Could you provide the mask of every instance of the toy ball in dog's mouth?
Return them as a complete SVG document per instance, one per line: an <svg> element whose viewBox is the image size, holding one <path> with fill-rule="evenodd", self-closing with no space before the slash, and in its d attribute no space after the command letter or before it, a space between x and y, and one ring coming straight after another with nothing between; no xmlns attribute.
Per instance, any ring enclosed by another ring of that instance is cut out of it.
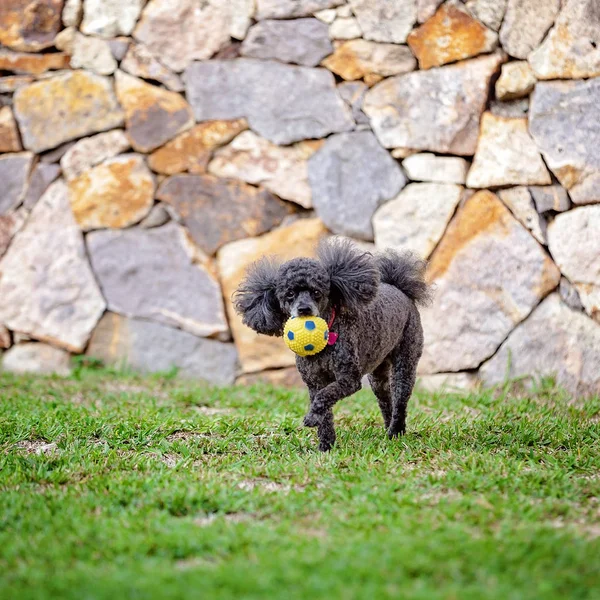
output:
<svg viewBox="0 0 600 600"><path fill-rule="evenodd" d="M323 318L312 316L291 317L286 323L284 329L284 340L287 346L295 353L300 356L308 356L316 354L320 352L328 345L329 335L329 330L327 322Z"/></svg>

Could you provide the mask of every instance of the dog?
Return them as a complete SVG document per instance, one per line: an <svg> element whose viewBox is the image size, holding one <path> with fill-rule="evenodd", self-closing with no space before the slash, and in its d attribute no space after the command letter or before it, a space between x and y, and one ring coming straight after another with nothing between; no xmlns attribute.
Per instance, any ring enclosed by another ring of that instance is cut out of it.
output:
<svg viewBox="0 0 600 600"><path fill-rule="evenodd" d="M361 389L363 376L367 375L381 411L388 436L392 438L405 433L407 405L416 380L417 365L423 351L423 331L417 306L430 302L430 288L425 280L425 263L410 253L401 253L391 250L373 254L362 250L347 238L330 238L319 245L316 258L295 258L280 265L272 258L263 258L251 265L233 297L234 306L246 325L262 335L282 336L285 323L290 316L317 316L326 320L335 342L316 355L296 358L297 368L309 391L310 406L303 425L317 428L320 451L329 451L335 443L333 408L337 402Z"/></svg>

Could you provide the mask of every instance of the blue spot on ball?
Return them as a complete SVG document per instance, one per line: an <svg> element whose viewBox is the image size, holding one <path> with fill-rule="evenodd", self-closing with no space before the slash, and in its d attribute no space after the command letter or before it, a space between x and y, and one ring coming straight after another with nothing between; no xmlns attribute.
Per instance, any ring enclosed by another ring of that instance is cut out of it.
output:
<svg viewBox="0 0 600 600"><path fill-rule="evenodd" d="M292 331L288 331L288 339L290 340L294 340L294 333Z"/></svg>
<svg viewBox="0 0 600 600"><path fill-rule="evenodd" d="M305 324L305 328L312 331L313 330L317 327L313 321L306 321Z"/></svg>
<svg viewBox="0 0 600 600"><path fill-rule="evenodd" d="M329 331L325 331L324 334L324 339L327 340L328 340L329 335Z"/></svg>
<svg viewBox="0 0 600 600"><path fill-rule="evenodd" d="M308 344L304 346L304 350L306 351L310 351L314 350L314 345L310 344Z"/></svg>

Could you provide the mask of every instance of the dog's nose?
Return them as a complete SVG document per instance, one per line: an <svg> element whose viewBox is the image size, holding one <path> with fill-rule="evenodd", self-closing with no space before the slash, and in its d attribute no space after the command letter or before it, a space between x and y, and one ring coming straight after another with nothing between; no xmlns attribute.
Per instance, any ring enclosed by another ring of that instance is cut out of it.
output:
<svg viewBox="0 0 600 600"><path fill-rule="evenodd" d="M302 316L311 316L312 312L312 310L310 306L306 305L299 305L297 309L299 315Z"/></svg>

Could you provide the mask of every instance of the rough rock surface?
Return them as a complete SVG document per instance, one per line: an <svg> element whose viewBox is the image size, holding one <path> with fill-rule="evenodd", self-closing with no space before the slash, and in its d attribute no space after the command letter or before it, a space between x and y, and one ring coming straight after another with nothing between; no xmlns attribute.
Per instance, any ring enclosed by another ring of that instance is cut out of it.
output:
<svg viewBox="0 0 600 600"><path fill-rule="evenodd" d="M446 183L465 184L469 164L465 159L457 157L445 157L439 156L429 153L418 153L405 158L402 163L404 169L410 180L438 183Z"/></svg>
<svg viewBox="0 0 600 600"><path fill-rule="evenodd" d="M486 103L490 79L503 60L502 54L495 54L427 71L421 71L393 77L378 84L367 93L363 109L370 118L372 126L379 140L387 148L401 147L471 156L476 148L480 117Z"/></svg>
<svg viewBox="0 0 600 600"><path fill-rule="evenodd" d="M500 190L498 194L500 198L518 220L530 231L537 241L542 244L546 244L546 223L543 217L537 211L530 193L527 187L521 186Z"/></svg>
<svg viewBox="0 0 600 600"><path fill-rule="evenodd" d="M362 109L365 95L369 87L364 82L358 81L346 81L339 84L337 87L338 92L340 96L352 111L352 115L358 126L369 124L369 120Z"/></svg>
<svg viewBox="0 0 600 600"><path fill-rule="evenodd" d="M22 343L14 346L5 353L3 355L1 359L1 370L16 373L49 374L55 374L63 376L67 376L71 373L70 362L70 354L64 350L42 343Z"/></svg>
<svg viewBox="0 0 600 600"><path fill-rule="evenodd" d="M350 0L350 4L363 32L363 37L368 40L401 44L406 42L407 37L417 19L417 0L396 0L392 3L387 0Z"/></svg>
<svg viewBox="0 0 600 600"><path fill-rule="evenodd" d="M329 26L329 37L334 40L346 40L355 39L361 37L362 33L358 20L354 17L338 18Z"/></svg>
<svg viewBox="0 0 600 600"><path fill-rule="evenodd" d="M66 151L60 160L60 165L65 179L70 180L76 178L92 167L129 149L131 144L122 130L114 130L107 132L101 133L91 137L81 139Z"/></svg>
<svg viewBox="0 0 600 600"><path fill-rule="evenodd" d="M529 54L538 47L553 24L560 8L561 0L508 0L506 12L500 31L500 39L502 46L507 53L515 58L526 59Z"/></svg>
<svg viewBox="0 0 600 600"><path fill-rule="evenodd" d="M101 75L108 75L113 73L117 68L117 62L113 56L108 41L94 37L82 35L77 33L73 39L71 61L71 67L74 69L87 69Z"/></svg>
<svg viewBox="0 0 600 600"><path fill-rule="evenodd" d="M68 68L70 63L69 55L63 53L35 54L0 51L0 71L10 71L14 73L34 75L38 76L49 71L64 69Z"/></svg>
<svg viewBox="0 0 600 600"><path fill-rule="evenodd" d="M436 285L436 297L432 306L421 311L426 343L419 370L423 373L451 372L475 368L492 355L516 325L522 321L539 301L559 283L560 273L554 264L525 228L514 218L498 198L488 191L480 191L467 200L451 223L431 259L427 275ZM502 269L498 268L498 256L502 256Z"/></svg>
<svg viewBox="0 0 600 600"><path fill-rule="evenodd" d="M344 0L256 0L256 19L260 21L264 19L285 19L308 16L316 12L332 8L342 4Z"/></svg>
<svg viewBox="0 0 600 600"><path fill-rule="evenodd" d="M152 228L159 227L167 223L171 220L171 213L173 209L160 202L154 205L146 217L140 222L139 226L142 228Z"/></svg>
<svg viewBox="0 0 600 600"><path fill-rule="evenodd" d="M564 188L557 184L547 186L530 186L529 190L534 200L537 211L541 214L549 211L564 212L570 208L570 200Z"/></svg>
<svg viewBox="0 0 600 600"><path fill-rule="evenodd" d="M33 77L25 75L9 75L11 76L0 77L0 93L11 93L15 91L20 87L24 86L33 81Z"/></svg>
<svg viewBox="0 0 600 600"><path fill-rule="evenodd" d="M587 81L573 82L539 82L532 96L529 127L532 136L541 151L548 166L569 194L574 204L582 204L600 202L600 154L597 149L600 138L600 79L592 79Z"/></svg>
<svg viewBox="0 0 600 600"><path fill-rule="evenodd" d="M12 341L10 333L4 326L0 325L0 349L4 350L10 348Z"/></svg>
<svg viewBox="0 0 600 600"><path fill-rule="evenodd" d="M146 165L143 157L135 154L128 154L107 160L103 163L83 173L69 182L69 193L72 211L77 222L84 231L103 228L122 228L130 226L138 222L147 215L153 204L154 178Z"/></svg>
<svg viewBox="0 0 600 600"><path fill-rule="evenodd" d="M308 66L316 66L326 56L333 52L333 47L329 38L327 25L314 18L305 18L292 20L268 20L260 21L250 29L241 47L241 55L261 59L273 59L282 62Z"/></svg>
<svg viewBox="0 0 600 600"><path fill-rule="evenodd" d="M0 153L5 152L18 152L22 150L22 148L18 131L14 117L10 106L5 106L0 108Z"/></svg>
<svg viewBox="0 0 600 600"><path fill-rule="evenodd" d="M149 84L119 70L115 76L117 96L125 111L126 119L126 129L132 145L137 151L144 152L152 151L166 142L182 131L192 126L194 122L191 108L179 94Z"/></svg>
<svg viewBox="0 0 600 600"><path fill-rule="evenodd" d="M417 386L421 389L429 393L444 392L469 391L475 391L480 387L480 383L476 374L467 372L462 373L442 373L427 375L422 375L418 377Z"/></svg>
<svg viewBox="0 0 600 600"><path fill-rule="evenodd" d="M495 31L499 31L501 25L506 11L507 0L467 0L466 5L467 9L478 19L488 27Z"/></svg>
<svg viewBox="0 0 600 600"><path fill-rule="evenodd" d="M289 206L277 199L269 192L240 182L223 180L209 175L177 175L164 180L157 193L157 198L171 205L181 217L193 240L206 254L213 254L224 244L241 238L259 235L277 226L290 211Z"/></svg>
<svg viewBox="0 0 600 600"><path fill-rule="evenodd" d="M379 144L373 134L368 131L332 135L325 143L308 161L308 172L314 206L318 215L333 232L366 240L373 240L372 216L378 207L398 194L407 181L398 165Z"/></svg>
<svg viewBox="0 0 600 600"><path fill-rule="evenodd" d="M584 311L579 294L575 288L567 278L561 277L559 288L559 294L564 303L570 308L580 312Z"/></svg>
<svg viewBox="0 0 600 600"><path fill-rule="evenodd" d="M244 386L260 384L268 384L288 388L306 388L296 367L294 367L267 370L259 373L251 373L240 376L236 381L236 385L244 385Z"/></svg>
<svg viewBox="0 0 600 600"><path fill-rule="evenodd" d="M61 12L63 5L63 0L3 0L0 13L0 44L16 50L31 52L50 47L61 25Z"/></svg>
<svg viewBox="0 0 600 600"><path fill-rule="evenodd" d="M181 72L194 60L208 59L230 42L230 37L243 38L250 21L254 3L248 0L225 1L221 0L207 0L199 4L196 0L150 0L143 11L142 17L135 30L134 37L146 45L150 52L166 66L175 72Z"/></svg>
<svg viewBox="0 0 600 600"><path fill-rule="evenodd" d="M277 146L250 131L246 131L237 136L228 146L216 151L213 159L207 168L210 173L219 177L238 179L254 185L261 185L281 198L295 202L305 208L312 208L311 191L308 179L307 161L322 144L322 141L305 141L286 147Z"/></svg>
<svg viewBox="0 0 600 600"><path fill-rule="evenodd" d="M378 43L360 39L354 39L337 45L334 53L321 63L334 73L346 80L355 80L365 78L374 75L384 77L406 73L415 70L416 62L408 47L392 44Z"/></svg>
<svg viewBox="0 0 600 600"><path fill-rule="evenodd" d="M212 275L204 268L193 263L186 247L183 232L179 226L173 223L168 223L162 227L150 229L135 228L92 232L87 237L88 249L92 266L107 300L109 310L134 318L148 319L179 327L196 335L208 337L228 332L219 285Z"/></svg>
<svg viewBox="0 0 600 600"><path fill-rule="evenodd" d="M579 293L582 303L588 313L600 321L600 205L580 207L558 215L548 228L548 239L550 252L562 272L573 284Z"/></svg>
<svg viewBox="0 0 600 600"><path fill-rule="evenodd" d="M163 84L169 89L173 91L180 92L185 88L180 77L161 64L150 52L143 44L130 44L122 61L120 66L122 70L132 75L146 79L155 80Z"/></svg>
<svg viewBox="0 0 600 600"><path fill-rule="evenodd" d="M86 34L109 38L121 35L128 35L132 33L145 1L146 0L83 0L83 19L81 25L81 31Z"/></svg>
<svg viewBox="0 0 600 600"><path fill-rule="evenodd" d="M209 161L214 150L228 143L239 133L247 129L247 122L243 119L228 121L212 121L199 124L181 134L154 152L149 158L149 165L156 172L170 175L186 171L197 174L205 173Z"/></svg>
<svg viewBox="0 0 600 600"><path fill-rule="evenodd" d="M287 144L305 139L324 137L330 133L350 130L354 124L348 109L336 93L333 75L325 70L280 64L275 62L241 58L233 60L215 60L195 63L186 70L185 77L187 96L194 109L196 121L247 118L253 131L277 144Z"/></svg>
<svg viewBox="0 0 600 600"><path fill-rule="evenodd" d="M83 16L83 0L65 0L62 15L62 21L65 27L79 27Z"/></svg>
<svg viewBox="0 0 600 600"><path fill-rule="evenodd" d="M10 243L14 236L22 227L26 221L27 211L23 209L20 209L5 215L0 215L0 258L4 255L9 246Z"/></svg>
<svg viewBox="0 0 600 600"><path fill-rule="evenodd" d="M500 77L496 83L495 90L497 99L504 101L520 98L528 95L533 89L537 80L527 61L513 61L503 65Z"/></svg>
<svg viewBox="0 0 600 600"><path fill-rule="evenodd" d="M600 75L600 11L596 0L565 0L561 11L555 25L540 47L528 57L533 70L539 79L564 79L594 77Z"/></svg>
<svg viewBox="0 0 600 600"><path fill-rule="evenodd" d="M410 33L407 39L408 45L417 58L421 69L427 69L490 52L497 46L498 38L497 34L483 25L480 21L474 18L459 4L447 3L441 6L434 15L422 25Z"/></svg>
<svg viewBox="0 0 600 600"><path fill-rule="evenodd" d="M26 192L28 179L33 161L33 154L27 152L9 154L0 156L0 182L2 182L2 190L0 194L0 215L5 214L18 207L21 203Z"/></svg>
<svg viewBox="0 0 600 600"><path fill-rule="evenodd" d="M529 97L506 101L502 101L492 100L490 103L490 112L497 117L512 118L520 118L527 117L529 110Z"/></svg>
<svg viewBox="0 0 600 600"><path fill-rule="evenodd" d="M238 350L243 374L269 369L295 365L295 355L287 349L281 338L259 335L243 324L240 317L235 312L231 303L232 295L245 275L246 268L253 262L264 256L276 255L282 261L299 256L313 256L318 241L327 233L319 219L301 219L289 226L280 228L257 238L236 241L221 248L218 255L218 264L231 328Z"/></svg>
<svg viewBox="0 0 600 600"><path fill-rule="evenodd" d="M467 186L471 188L484 188L509 185L546 185L551 183L550 176L536 146L529 133L527 119L508 119L497 117L491 113L484 113L481 122L480 136L472 166L467 177Z"/></svg>
<svg viewBox="0 0 600 600"><path fill-rule="evenodd" d="M439 6L443 0L417 0L417 23L423 23L432 17L435 13Z"/></svg>
<svg viewBox="0 0 600 600"><path fill-rule="evenodd" d="M442 237L447 225L454 213L461 198L463 189L460 185L432 183L417 183L406 186L398 197L379 208L373 218L373 224L376 245L380 248L394 248L400 250L410 250L424 258L428 258Z"/></svg>
<svg viewBox="0 0 600 600"><path fill-rule="evenodd" d="M200 338L189 333L157 323L124 317L117 314L108 312L104 315L94 332L87 350L89 356L102 359L105 364L129 367L137 371L148 373L169 371L174 368L178 369L178 375L185 378L203 379L213 384L229 385L234 382L237 360L237 353L233 344L222 343L218 341Z"/></svg>
<svg viewBox="0 0 600 600"><path fill-rule="evenodd" d="M60 167L55 164L46 164L39 162L33 169L30 176L26 193L23 200L23 208L28 211L32 208L42 196L53 181L57 178L60 173Z"/></svg>
<svg viewBox="0 0 600 600"><path fill-rule="evenodd" d="M0 296L4 300L0 305L0 322L12 330L75 352L80 352L84 349L90 334L106 306L86 258L83 238L71 212L66 185L59 180L51 185L35 206L25 226L15 237L0 264Z"/></svg>
<svg viewBox="0 0 600 600"><path fill-rule="evenodd" d="M575 394L600 394L600 326L584 315L569 308L561 301L558 294L552 294L538 306L528 319L513 331L493 358L482 366L478 374L487 385L501 384L507 378L538 376L555 376L558 384Z"/></svg>
<svg viewBox="0 0 600 600"><path fill-rule="evenodd" d="M111 81L105 77L80 71L60 75L19 88L14 96L14 110L20 129L24 146L28 149L38 152L57 147L64 142L97 132L121 126L123 119L123 115L113 91Z"/></svg>

